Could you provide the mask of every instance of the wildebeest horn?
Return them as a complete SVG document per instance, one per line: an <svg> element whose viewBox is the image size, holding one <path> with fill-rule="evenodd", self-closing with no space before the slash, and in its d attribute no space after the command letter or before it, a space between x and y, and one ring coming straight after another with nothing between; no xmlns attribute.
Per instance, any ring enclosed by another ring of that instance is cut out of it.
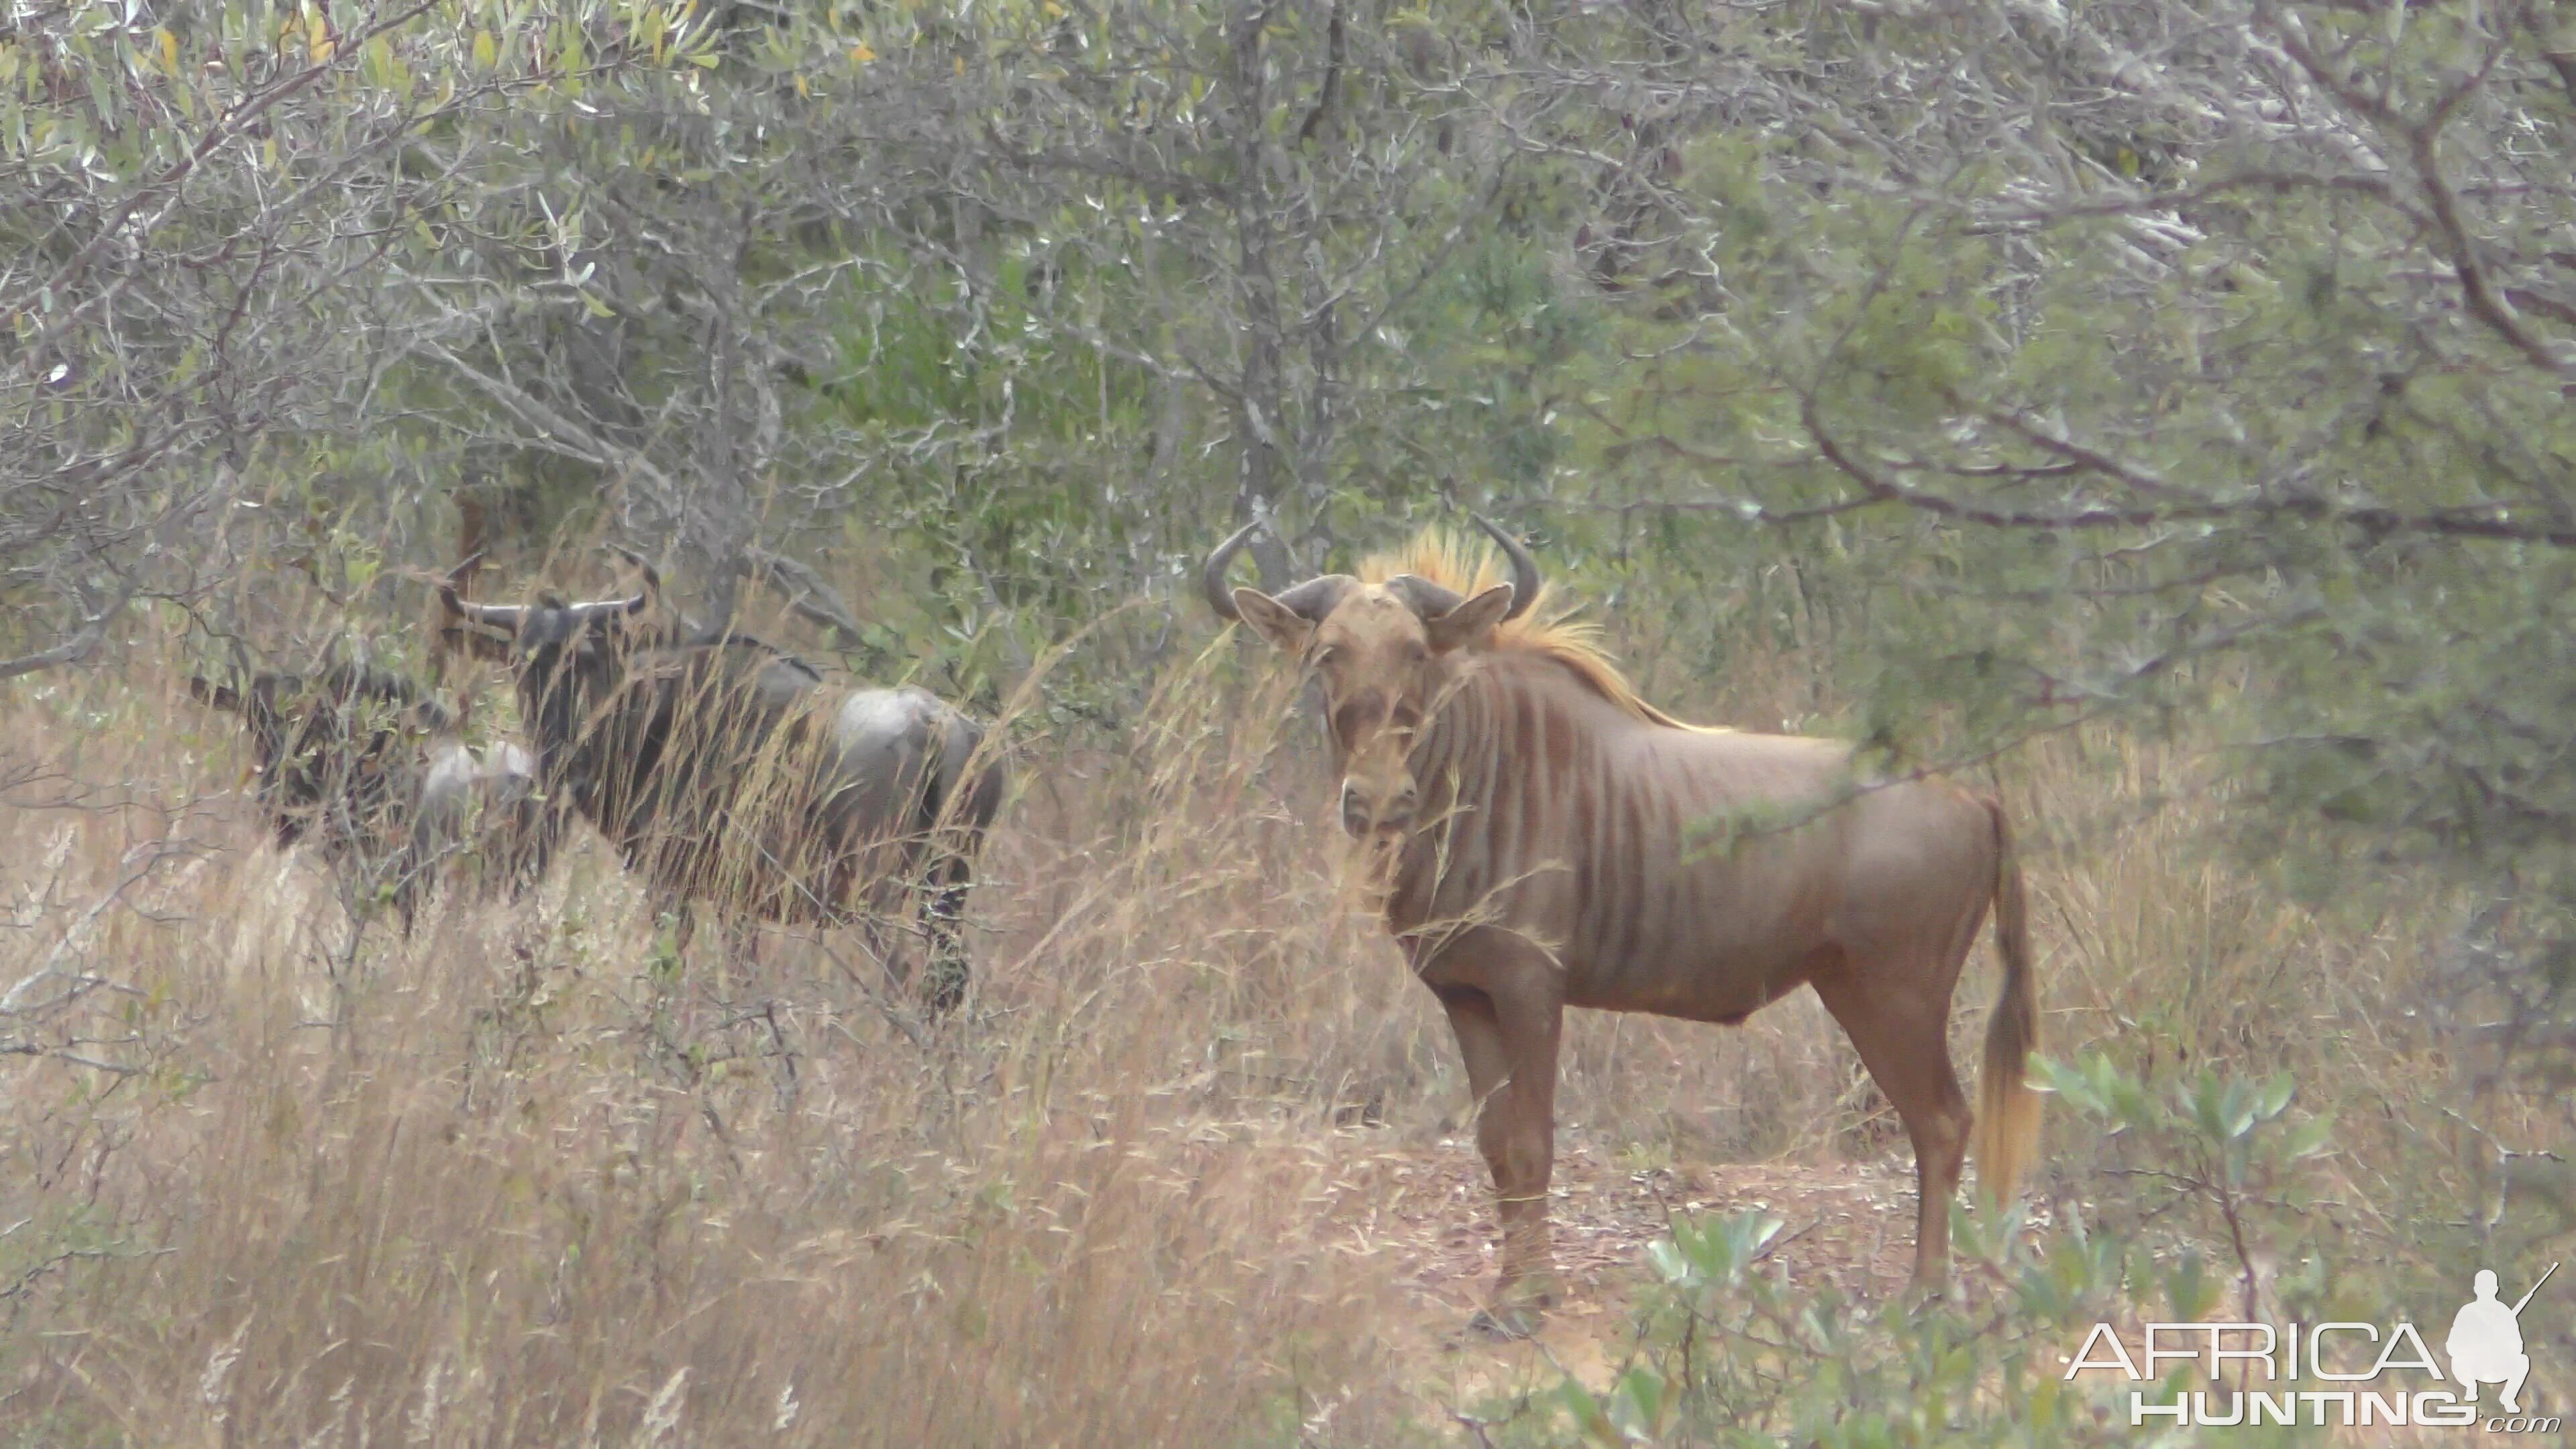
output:
<svg viewBox="0 0 2576 1449"><path fill-rule="evenodd" d="M1429 619L1446 613L1463 602L1463 596L1456 591L1415 574L1401 574L1389 579L1386 584L1390 590L1399 593L1419 617Z"/></svg>
<svg viewBox="0 0 2576 1449"><path fill-rule="evenodd" d="M585 620L604 616L636 614L645 609L653 597L649 590L628 598L578 602L569 606L570 612Z"/></svg>
<svg viewBox="0 0 2576 1449"><path fill-rule="evenodd" d="M602 546L619 555L638 568L643 577L644 589L630 597L580 602L569 605L569 611L578 618L586 620L606 616L639 614L659 595L661 580L657 570L642 553L622 544L609 542Z"/></svg>
<svg viewBox="0 0 2576 1449"><path fill-rule="evenodd" d="M1292 587L1275 596L1276 602L1311 622L1320 622L1336 608L1347 591L1358 581L1347 574L1330 574L1317 577Z"/></svg>
<svg viewBox="0 0 2576 1449"><path fill-rule="evenodd" d="M449 612L475 623L517 633L525 613L524 608L517 606L489 605L465 601L458 592L462 582L483 557L480 551L454 566L442 579L439 586L440 599Z"/></svg>
<svg viewBox="0 0 2576 1449"><path fill-rule="evenodd" d="M1542 583L1540 571L1534 559L1517 539L1481 515L1471 514L1472 519L1502 550L1512 566L1513 601L1502 618L1507 621L1525 614L1536 602Z"/></svg>
<svg viewBox="0 0 2576 1449"><path fill-rule="evenodd" d="M1256 519L1233 534L1212 553L1202 570L1201 585L1210 605L1220 617L1233 622L1243 621L1224 578L1234 554L1240 550L1255 531L1268 526L1266 520ZM1324 575L1292 587L1275 596L1275 601L1310 621L1319 621L1329 614L1356 580L1346 574Z"/></svg>
<svg viewBox="0 0 2576 1449"><path fill-rule="evenodd" d="M1230 622L1241 622L1241 616L1231 597L1231 591L1225 581L1226 573L1234 555L1247 543L1252 534L1263 526L1261 520L1257 519L1241 528L1216 548L1203 566L1201 580L1206 599L1219 617Z"/></svg>

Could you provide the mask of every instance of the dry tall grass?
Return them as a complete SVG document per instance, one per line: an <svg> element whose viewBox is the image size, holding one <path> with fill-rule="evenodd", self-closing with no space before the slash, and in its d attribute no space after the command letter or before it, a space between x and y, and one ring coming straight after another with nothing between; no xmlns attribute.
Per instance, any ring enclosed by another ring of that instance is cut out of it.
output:
<svg viewBox="0 0 2576 1449"><path fill-rule="evenodd" d="M1281 671L1219 650L1172 672L1122 755L1031 742L972 904L978 977L963 1019L927 1030L848 963L856 943L766 933L758 962L720 964L706 935L675 972L635 889L585 832L541 900L517 908L447 899L407 943L379 927L351 954L342 910L310 861L262 848L224 719L194 713L166 662L0 695L0 877L15 915L0 951L0 1346L0 1444L1382 1444L1447 1438L1440 1400L1461 1375L1369 1210L1392 1155L1473 1152L1455 1136L1464 1096L1445 1028L1344 880L1314 744ZM2398 1103L2345 1149L2356 1165L2418 1126L2427 1044L2391 1026L2417 941L2401 915L2339 938L2199 849L2224 805L2163 751L2111 735L2055 741L2012 762L2003 782L2028 839L2051 1049L2143 1033L2186 1053L2307 1066L2319 1092ZM1640 1159L1722 1162L1902 1148L1838 1031L1803 993L1738 1031L1586 1015L1570 1030L1561 1112L1570 1134ZM1790 660L1731 681L1707 717L1776 725L1806 683ZM2118 1194L2086 1138L2060 1117L2040 1167L2059 1193ZM1994 990L1982 947L1953 1024L1962 1064Z"/></svg>

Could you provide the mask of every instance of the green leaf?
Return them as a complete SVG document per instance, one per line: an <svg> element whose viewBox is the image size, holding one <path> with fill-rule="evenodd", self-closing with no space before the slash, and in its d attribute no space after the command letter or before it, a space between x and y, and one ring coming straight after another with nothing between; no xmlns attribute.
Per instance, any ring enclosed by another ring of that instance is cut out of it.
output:
<svg viewBox="0 0 2576 1449"><path fill-rule="evenodd" d="M2267 1121L2278 1116L2288 1103L2295 1089L2295 1079L2291 1073L2285 1070L2276 1074L2265 1084L2257 1110L2259 1118Z"/></svg>
<svg viewBox="0 0 2576 1449"><path fill-rule="evenodd" d="M2288 1159L2297 1160L2316 1155L2324 1150L2333 1137L2333 1124L2330 1116L2320 1115L2300 1124L2292 1129L2283 1140L2282 1152Z"/></svg>

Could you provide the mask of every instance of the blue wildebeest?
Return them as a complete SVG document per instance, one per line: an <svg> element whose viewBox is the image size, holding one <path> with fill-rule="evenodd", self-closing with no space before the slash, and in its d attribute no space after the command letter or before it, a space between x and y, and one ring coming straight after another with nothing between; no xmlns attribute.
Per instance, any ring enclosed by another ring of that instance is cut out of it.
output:
<svg viewBox="0 0 2576 1449"><path fill-rule="evenodd" d="M188 688L197 701L241 717L251 741L257 795L281 849L309 838L335 866L356 868L364 879L387 883L404 931L410 933L421 899L447 866L466 863L485 886L507 883L516 894L543 874L552 835L535 792L535 757L508 742L477 750L463 743L453 714L410 679L372 666L339 661L310 677L271 671L252 672L235 686L192 675Z"/></svg>
<svg viewBox="0 0 2576 1449"><path fill-rule="evenodd" d="M930 1005L944 1011L963 997L967 959L959 925L976 855L1008 782L978 723L921 688L826 689L819 672L787 652L737 632L696 630L654 605L659 576L633 552L620 549L642 570L645 588L629 598L569 603L549 595L532 605L485 605L459 596L463 564L441 588L445 607L466 625L461 643L512 668L546 792L580 810L618 847L627 864L682 905L682 943L694 926L690 903L703 902L731 921L858 923L874 937L894 891L919 891L931 958Z"/></svg>
<svg viewBox="0 0 2576 1449"><path fill-rule="evenodd" d="M2024 1072L2038 1035L2022 878L2001 806L1935 779L1866 779L1844 742L1687 727L1638 698L1584 629L1539 620L1540 570L1520 543L1480 518L1510 570L1428 533L1403 555L1271 594L1225 586L1225 569L1251 529L1219 546L1202 571L1208 602L1311 670L1321 685L1345 829L1386 847L1385 919L1414 970L1444 1006L1462 1053L1505 1234L1496 1304L1479 1322L1507 1331L1523 1327L1554 1287L1547 1209L1561 1011L1571 1005L1733 1024L1804 984L1813 986L1902 1120L1916 1153L1921 1198L1914 1280L1928 1287L1947 1277L1949 1210L1974 1122L1982 1180L1996 1202L2009 1202L2036 1147L2039 1105ZM2005 977L1985 1042L1981 1110L1971 1117L1945 1042L1953 988L1991 901ZM1732 821L1733 839L1712 846L1708 829Z"/></svg>

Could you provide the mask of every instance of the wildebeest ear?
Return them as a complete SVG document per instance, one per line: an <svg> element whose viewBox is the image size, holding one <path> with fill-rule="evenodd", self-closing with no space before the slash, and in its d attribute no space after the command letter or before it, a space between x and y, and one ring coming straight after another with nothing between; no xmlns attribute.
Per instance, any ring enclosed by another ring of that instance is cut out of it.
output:
<svg viewBox="0 0 2576 1449"><path fill-rule="evenodd" d="M447 647L467 653L471 657L490 662L507 662L510 656L510 646L508 642L479 631L455 626L445 626L440 631L441 638Z"/></svg>
<svg viewBox="0 0 2576 1449"><path fill-rule="evenodd" d="M1511 584L1497 584L1469 598L1443 614L1424 622L1427 640L1434 653L1444 653L1481 641L1501 620L1514 601L1515 589Z"/></svg>
<svg viewBox="0 0 2576 1449"><path fill-rule="evenodd" d="M1231 598L1239 611L1241 618L1274 647L1290 654L1302 653L1315 625L1292 609L1259 590L1251 587L1238 587L1232 591Z"/></svg>
<svg viewBox="0 0 2576 1449"><path fill-rule="evenodd" d="M201 676L192 675L189 680L189 689L192 696L200 702L218 710L239 713L242 706L242 699L232 688L212 683Z"/></svg>

